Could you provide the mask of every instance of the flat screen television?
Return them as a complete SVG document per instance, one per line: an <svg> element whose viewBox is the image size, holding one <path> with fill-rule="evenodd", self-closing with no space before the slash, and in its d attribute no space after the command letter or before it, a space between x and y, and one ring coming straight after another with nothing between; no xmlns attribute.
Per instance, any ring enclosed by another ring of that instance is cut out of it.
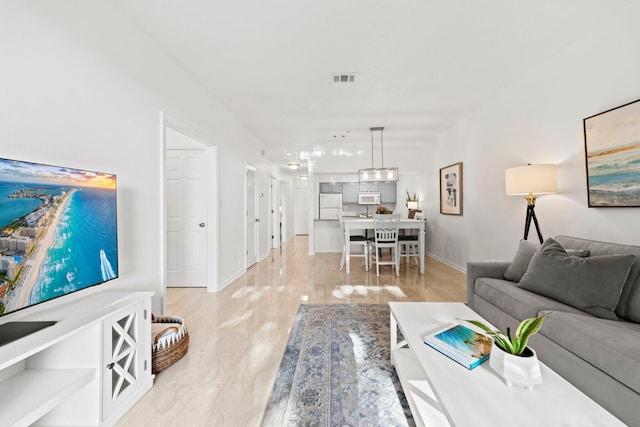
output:
<svg viewBox="0 0 640 427"><path fill-rule="evenodd" d="M112 174L0 158L0 315L4 315L90 287L118 278L117 212L116 205L116 176Z"/></svg>

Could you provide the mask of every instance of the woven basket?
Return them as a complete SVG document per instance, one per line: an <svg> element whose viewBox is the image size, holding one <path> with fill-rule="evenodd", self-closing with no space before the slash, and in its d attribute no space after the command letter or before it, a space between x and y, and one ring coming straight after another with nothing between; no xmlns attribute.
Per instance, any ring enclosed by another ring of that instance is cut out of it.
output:
<svg viewBox="0 0 640 427"><path fill-rule="evenodd" d="M181 317L161 316L152 316L152 323L180 324L180 327L170 326L163 330L153 339L152 354L152 373L155 374L167 368L184 356L188 350L189 340L188 332L184 321ZM162 334L171 330L176 330L175 334L168 338L161 339Z"/></svg>

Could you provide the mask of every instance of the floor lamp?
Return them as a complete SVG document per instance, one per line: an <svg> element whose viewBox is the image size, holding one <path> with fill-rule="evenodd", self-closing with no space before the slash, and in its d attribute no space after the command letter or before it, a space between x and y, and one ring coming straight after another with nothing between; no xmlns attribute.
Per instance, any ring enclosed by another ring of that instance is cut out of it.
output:
<svg viewBox="0 0 640 427"><path fill-rule="evenodd" d="M557 189L557 181L556 166L552 164L540 164L532 165L528 165L510 168L505 170L505 190L507 195L524 195L527 202L527 208L524 232L524 239L527 240L532 219L533 220L538 236L540 243L543 243L543 239L535 212L535 201L537 195L556 193Z"/></svg>

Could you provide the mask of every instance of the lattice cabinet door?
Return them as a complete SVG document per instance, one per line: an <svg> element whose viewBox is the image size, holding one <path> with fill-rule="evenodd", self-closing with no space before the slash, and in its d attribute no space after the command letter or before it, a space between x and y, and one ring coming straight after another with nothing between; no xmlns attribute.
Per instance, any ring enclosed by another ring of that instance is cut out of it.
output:
<svg viewBox="0 0 640 427"><path fill-rule="evenodd" d="M132 308L106 319L103 324L104 351L103 384L103 419L105 419L141 387L149 367L150 362L147 358L147 342L144 331L145 322L149 322L150 314L143 303L133 306Z"/></svg>

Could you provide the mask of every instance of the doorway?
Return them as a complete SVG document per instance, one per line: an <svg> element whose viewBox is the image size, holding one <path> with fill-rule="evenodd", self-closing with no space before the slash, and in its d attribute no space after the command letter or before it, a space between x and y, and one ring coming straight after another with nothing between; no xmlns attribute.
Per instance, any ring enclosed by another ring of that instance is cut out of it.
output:
<svg viewBox="0 0 640 427"><path fill-rule="evenodd" d="M258 205L257 200L258 191L257 190L257 169L251 165L247 164L245 172L245 188L246 198L245 202L246 210L246 244L245 267L248 269L257 263L258 243L258 224L259 220L257 212Z"/></svg>
<svg viewBox="0 0 640 427"><path fill-rule="evenodd" d="M210 145L186 132L182 126L169 120L163 115L164 161L163 165L164 225L163 241L164 265L164 282L166 287L206 287L210 293L218 289L218 230L217 203L218 197L217 174L217 147Z"/></svg>

